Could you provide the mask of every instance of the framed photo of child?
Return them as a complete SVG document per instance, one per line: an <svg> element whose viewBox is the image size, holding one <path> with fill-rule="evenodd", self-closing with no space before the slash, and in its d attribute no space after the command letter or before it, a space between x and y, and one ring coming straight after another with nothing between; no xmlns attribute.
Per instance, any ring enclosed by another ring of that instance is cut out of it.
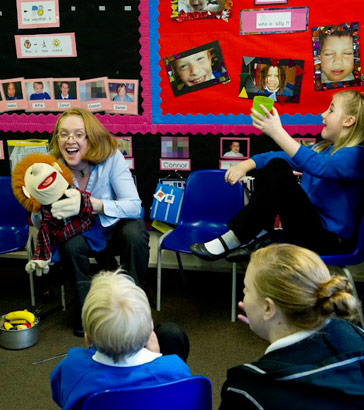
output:
<svg viewBox="0 0 364 410"><path fill-rule="evenodd" d="M27 107L27 102L25 98L26 93L25 92L25 87L24 78L13 78L11 79L0 80L2 96L3 96L3 103L1 109L2 111L25 110Z"/></svg>
<svg viewBox="0 0 364 410"><path fill-rule="evenodd" d="M258 95L264 95L271 98L275 101L294 103L299 103L304 65L304 60L280 59L261 57L250 57L244 56L242 60L242 65L239 97L244 98L253 98Z"/></svg>
<svg viewBox="0 0 364 410"><path fill-rule="evenodd" d="M130 136L125 136L121 137L115 137L115 139L116 139L119 151L122 153L125 158L130 158L133 156L132 151L132 137Z"/></svg>
<svg viewBox="0 0 364 410"><path fill-rule="evenodd" d="M81 102L80 97L79 86L80 78L54 78L52 86L53 86L53 91L55 98L55 110L62 111L74 107L79 107Z"/></svg>
<svg viewBox="0 0 364 410"><path fill-rule="evenodd" d="M93 112L98 111L105 111L109 106L109 91L107 85L107 77L101 77L79 81L80 87L80 93L81 105L83 108Z"/></svg>
<svg viewBox="0 0 364 410"><path fill-rule="evenodd" d="M27 101L27 111L54 111L54 103L53 90L51 86L53 79L51 78L38 78L34 79L25 79L25 93Z"/></svg>
<svg viewBox="0 0 364 410"><path fill-rule="evenodd" d="M124 79L107 79L107 85L109 93L109 102L107 111L113 113L136 115L138 114L138 106L139 82L138 80Z"/></svg>
<svg viewBox="0 0 364 410"><path fill-rule="evenodd" d="M163 59L174 95L178 96L205 88L223 83L229 82L230 78L226 68L218 41L216 41L167 57Z"/></svg>
<svg viewBox="0 0 364 410"><path fill-rule="evenodd" d="M232 2L231 0L171 0L171 5L172 11L171 18L179 22L210 18L221 18L226 19L231 16Z"/></svg>
<svg viewBox="0 0 364 410"><path fill-rule="evenodd" d="M313 56L314 64L314 84L316 90L321 90L351 86L359 86L362 84L361 75L360 52L359 33L359 22L352 22L343 24L328 26L320 26L312 29Z"/></svg>
<svg viewBox="0 0 364 410"><path fill-rule="evenodd" d="M224 137L220 139L220 158L238 160L242 159L246 159L250 157L250 138L226 138Z"/></svg>

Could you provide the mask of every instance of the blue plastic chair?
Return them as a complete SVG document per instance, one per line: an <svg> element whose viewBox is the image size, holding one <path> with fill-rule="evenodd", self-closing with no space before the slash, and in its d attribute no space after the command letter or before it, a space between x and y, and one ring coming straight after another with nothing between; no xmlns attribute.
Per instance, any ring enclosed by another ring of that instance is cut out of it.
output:
<svg viewBox="0 0 364 410"><path fill-rule="evenodd" d="M357 265L364 262L364 216L359 227L358 238L356 248L351 252L346 254L326 255L321 255L322 260L324 261L326 265L335 266L339 266L343 271L346 276L352 285L355 297L359 299L354 281L350 271L347 265ZM362 309L360 309L359 313L361 325L364 329L364 317Z"/></svg>
<svg viewBox="0 0 364 410"><path fill-rule="evenodd" d="M198 242L205 242L220 236L228 230L227 224L232 218L244 205L244 188L243 184L237 184L232 186L224 181L225 171L216 169L206 169L192 172L186 181L184 198L182 205L179 224L175 229L167 232L161 236L158 246L157 273L157 312L161 307L161 284L162 250L168 250L176 252L178 262L181 271L183 270L180 253L192 254L189 248L191 244ZM236 321L236 264L234 263L232 267L232 301L231 320Z"/></svg>
<svg viewBox="0 0 364 410"><path fill-rule="evenodd" d="M138 410L204 410L212 410L212 388L210 380L202 376L194 376L187 379L155 386L143 387L136 387L128 389L112 389L99 392L93 394L86 399L82 408L84 410L113 410L117 409Z"/></svg>
<svg viewBox="0 0 364 410"><path fill-rule="evenodd" d="M13 193L11 183L11 176L0 176L0 188L2 196L2 199L0 203L0 254L3 254L20 251L26 249L27 253L27 259L29 260L32 254L31 249L31 240L29 233L28 215L24 207L18 202ZM29 275L30 283L31 302L33 306L35 305L33 276Z"/></svg>

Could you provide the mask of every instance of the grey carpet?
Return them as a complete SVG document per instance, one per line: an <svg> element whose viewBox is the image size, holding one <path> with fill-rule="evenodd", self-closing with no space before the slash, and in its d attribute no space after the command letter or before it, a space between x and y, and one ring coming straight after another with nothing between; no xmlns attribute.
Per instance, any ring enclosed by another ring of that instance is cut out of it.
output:
<svg viewBox="0 0 364 410"><path fill-rule="evenodd" d="M214 409L218 408L221 387L225 379L226 371L229 367L259 358L263 353L267 344L252 333L246 325L238 322L234 323L230 322L231 295L231 275L226 273L186 271L184 284L176 270L163 270L162 312L155 312L156 271L151 268L146 288L153 310L154 323L165 321L175 321L185 328L190 339L191 349L188 361L192 374L206 375L211 380L213 387L213 401ZM0 349L0 410L45 410L58 408L52 400L49 385L49 375L61 358L57 358L37 364L35 363L67 352L69 348L76 346L84 346L82 338L73 337L72 328L73 314L72 289L67 286L67 298L69 305L66 312L56 309L60 301L59 288L51 271L46 284L39 280L35 281L38 294L44 284L55 292L55 300L41 303L43 318L40 324L39 342L29 349L17 350ZM28 275L24 271L24 261L0 258L1 285L0 289L0 314L19 309L30 308L29 287ZM238 274L238 297L242 297L243 275ZM47 316L53 309L55 312Z"/></svg>

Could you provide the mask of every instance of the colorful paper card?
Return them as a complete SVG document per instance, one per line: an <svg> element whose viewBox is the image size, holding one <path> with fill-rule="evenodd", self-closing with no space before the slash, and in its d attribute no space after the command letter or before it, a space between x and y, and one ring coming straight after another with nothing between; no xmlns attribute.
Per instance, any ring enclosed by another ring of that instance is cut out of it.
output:
<svg viewBox="0 0 364 410"><path fill-rule="evenodd" d="M60 27L59 8L59 4L58 0L45 0L47 1L40 0L36 1L32 0L17 0L17 8L18 28L21 29L42 28L49 27Z"/></svg>
<svg viewBox="0 0 364 410"><path fill-rule="evenodd" d="M283 4L287 4L288 2L288 0L254 0L254 5L258 6L261 5L266 5Z"/></svg>
<svg viewBox="0 0 364 410"><path fill-rule="evenodd" d="M109 102L107 112L123 114L136 115L138 114L138 106L139 84L139 80L123 79L107 79L107 86L109 94Z"/></svg>
<svg viewBox="0 0 364 410"><path fill-rule="evenodd" d="M79 78L54 78L52 82L53 92L54 97L55 101L55 110L59 111L63 111L71 108L80 106Z"/></svg>
<svg viewBox="0 0 364 410"><path fill-rule="evenodd" d="M352 22L338 25L322 26L312 28L313 59L314 61L314 84L316 90L323 90L346 87L359 86L362 84L361 73L359 31L359 22Z"/></svg>
<svg viewBox="0 0 364 410"><path fill-rule="evenodd" d="M54 111L54 100L52 84L53 80L52 78L38 78L34 79L25 79L25 93L27 101L27 111Z"/></svg>
<svg viewBox="0 0 364 410"><path fill-rule="evenodd" d="M56 33L54 34L28 35L15 35L15 41L17 58L44 58L77 57L77 52L76 48L75 35L74 33Z"/></svg>
<svg viewBox="0 0 364 410"><path fill-rule="evenodd" d="M80 81L80 88L81 106L85 109L92 111L105 111L109 106L109 90L107 86L107 77L99 77Z"/></svg>
<svg viewBox="0 0 364 410"><path fill-rule="evenodd" d="M16 78L1 80L0 81L4 104L2 107L2 111L25 110L27 107L24 78Z"/></svg>
<svg viewBox="0 0 364 410"><path fill-rule="evenodd" d="M290 8L245 9L240 11L240 35L262 34L284 33L307 31L308 21L308 7L294 7Z"/></svg>

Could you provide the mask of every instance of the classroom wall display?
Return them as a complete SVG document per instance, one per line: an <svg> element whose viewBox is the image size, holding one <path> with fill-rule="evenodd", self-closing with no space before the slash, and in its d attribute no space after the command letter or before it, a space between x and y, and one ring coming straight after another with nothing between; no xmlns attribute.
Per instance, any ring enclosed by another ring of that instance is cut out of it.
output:
<svg viewBox="0 0 364 410"><path fill-rule="evenodd" d="M132 136L124 136L122 137L115 137L115 139L116 139L119 151L122 153L125 158L128 158L133 157L132 148Z"/></svg>
<svg viewBox="0 0 364 410"><path fill-rule="evenodd" d="M306 0L304 5L309 9L307 31L275 34L241 35L239 30L240 14L239 6L235 4L228 20L213 18L179 22L171 18L171 2L154 0L125 4L115 0L109 0L101 12L96 1L74 4L67 0L59 3L60 27L52 29L52 33L74 33L77 40L77 58L28 58L26 66L23 60L16 57L15 50L5 45L11 44L18 31L14 7L4 3L0 28L4 36L1 46L2 78L59 78L71 76L82 78L95 78L104 77L122 79L133 78L139 80L138 114L134 115L96 114L107 128L114 133L151 135L160 134L218 135L261 134L252 126L250 115L251 100L239 97L242 67L241 56L262 56L269 58L305 60L299 103L291 104L279 100L275 105L280 113L282 122L288 132L317 135L322 129L321 113L327 108L335 89L316 90L312 80L315 70L312 54L312 28L357 21L357 10L361 9L361 0L352 0L349 7L343 7L341 2ZM214 41L218 41L231 82L175 96L163 59ZM21 113L4 113L0 115L0 131L25 132L51 132L58 115L44 111L45 115ZM289 8L302 7L300 0L289 0ZM283 4L269 7L285 9ZM363 29L363 21L359 21L359 32ZM33 29L32 33L43 34L39 29ZM322 13L322 9L329 9L331 13ZM255 5L257 10L265 6Z"/></svg>
<svg viewBox="0 0 364 410"><path fill-rule="evenodd" d="M109 89L107 85L107 77L99 77L80 81L80 94L81 104L82 108L86 109L90 111L103 111L109 107Z"/></svg>

